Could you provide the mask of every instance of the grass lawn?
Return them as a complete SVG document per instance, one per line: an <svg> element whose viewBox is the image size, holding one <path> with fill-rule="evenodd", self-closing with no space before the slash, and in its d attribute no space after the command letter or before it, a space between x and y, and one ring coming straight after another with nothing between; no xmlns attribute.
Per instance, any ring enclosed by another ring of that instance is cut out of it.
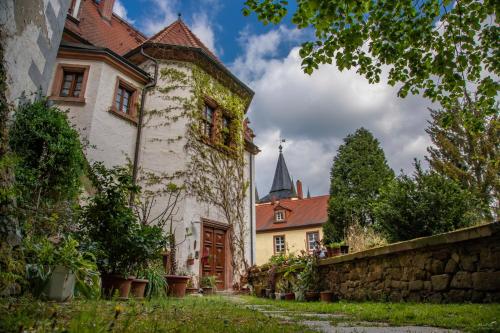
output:
<svg viewBox="0 0 500 333"><path fill-rule="evenodd" d="M243 307L217 296L211 297L187 297L183 299L160 299L148 301L137 301L131 300L126 302L97 300L99 301L75 300L69 303L53 303L24 298L18 299L0 299L0 332L177 332L312 332L306 328L300 325L292 323L282 323L277 319L273 319L261 313Z"/></svg>
<svg viewBox="0 0 500 333"><path fill-rule="evenodd" d="M348 320L340 319L336 320L343 322L366 321L383 322L388 323L392 326L408 325L429 326L458 329L468 332L500 332L500 304L438 304L404 303L346 302L328 303L313 302L277 301L247 296L242 298L252 304L271 304L279 308L299 313L341 313L348 316Z"/></svg>

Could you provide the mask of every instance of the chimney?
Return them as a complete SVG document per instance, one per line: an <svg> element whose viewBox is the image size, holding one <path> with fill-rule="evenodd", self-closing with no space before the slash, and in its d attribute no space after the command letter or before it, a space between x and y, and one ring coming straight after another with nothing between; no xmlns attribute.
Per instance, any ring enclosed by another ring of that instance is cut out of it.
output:
<svg viewBox="0 0 500 333"><path fill-rule="evenodd" d="M295 183L297 183L296 187L297 189L297 193L298 199L303 199L303 195L302 182L300 180L296 180L298 181Z"/></svg>
<svg viewBox="0 0 500 333"><path fill-rule="evenodd" d="M109 21L110 21L112 17L114 4L115 0L100 0L98 5L101 16Z"/></svg>

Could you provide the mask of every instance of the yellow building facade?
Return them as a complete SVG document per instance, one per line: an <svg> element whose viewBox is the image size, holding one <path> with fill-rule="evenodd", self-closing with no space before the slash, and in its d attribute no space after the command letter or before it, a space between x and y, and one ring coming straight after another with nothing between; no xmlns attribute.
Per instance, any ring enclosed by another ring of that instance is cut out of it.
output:
<svg viewBox="0 0 500 333"><path fill-rule="evenodd" d="M285 248L285 253L292 253L299 254L302 250L307 251L309 250L308 245L308 235L315 233L318 233L320 241L323 237L323 234L321 225L316 227L310 227L302 229L282 230L276 230L269 232L258 232L256 235L256 264L261 265L265 263L276 253L275 250L275 239L280 236L284 236Z"/></svg>

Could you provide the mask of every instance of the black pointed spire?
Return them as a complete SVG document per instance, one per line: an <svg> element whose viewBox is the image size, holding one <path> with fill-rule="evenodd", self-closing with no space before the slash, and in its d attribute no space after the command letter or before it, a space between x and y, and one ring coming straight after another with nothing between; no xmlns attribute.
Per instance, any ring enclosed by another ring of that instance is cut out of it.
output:
<svg viewBox="0 0 500 333"><path fill-rule="evenodd" d="M271 198L274 197L277 199L283 199L287 198L296 197L295 188L292 181L283 156L282 150L282 146L280 143L279 150L279 155L272 186L270 192L267 196L263 197L260 202L267 202L271 201Z"/></svg>

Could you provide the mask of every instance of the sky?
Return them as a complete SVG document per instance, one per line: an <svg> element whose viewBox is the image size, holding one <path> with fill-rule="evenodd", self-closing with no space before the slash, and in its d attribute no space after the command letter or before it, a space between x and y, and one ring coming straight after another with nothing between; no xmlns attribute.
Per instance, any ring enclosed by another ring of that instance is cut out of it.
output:
<svg viewBox="0 0 500 333"><path fill-rule="evenodd" d="M241 13L244 0L116 0L114 12L126 19L149 37L177 19L179 13L189 27L222 61L228 68L254 91L255 95L247 115L256 134L255 142L262 151L256 156L256 186L261 197L269 192L277 163L280 138L285 138L283 153L291 176L302 181L305 192L309 188L312 196L328 194L332 162L339 146L347 135L362 127L370 130L379 141L385 152L389 165L397 174L401 172L412 173L414 157L423 160L431 141L425 131L429 114L430 102L418 96L409 96L403 99L397 97L397 87L391 87L384 83L370 84L353 70L338 71L335 65L323 65L310 76L303 73L300 66L299 45L313 35L310 30L297 30L290 23L290 16L281 25L263 26L254 15L245 18Z"/></svg>

